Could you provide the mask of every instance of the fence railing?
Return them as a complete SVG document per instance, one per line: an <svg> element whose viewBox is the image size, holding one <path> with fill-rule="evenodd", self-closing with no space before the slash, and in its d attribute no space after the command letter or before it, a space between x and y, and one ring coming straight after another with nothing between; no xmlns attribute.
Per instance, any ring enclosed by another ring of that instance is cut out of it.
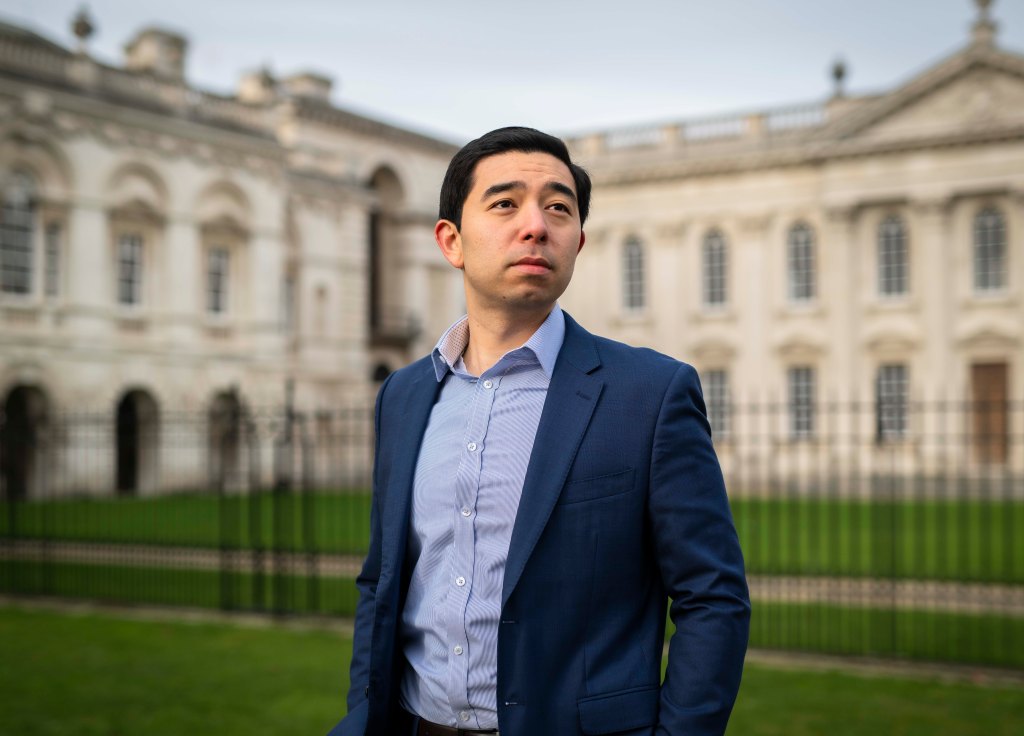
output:
<svg viewBox="0 0 1024 736"><path fill-rule="evenodd" d="M753 597L752 644L762 647L1024 667L1024 406L1010 402L905 404L896 415L854 403L801 407L771 402L709 407ZM365 404L332 411L251 411L229 401L204 414L158 414L145 408L109 414L68 413L34 417L5 416L0 426L0 591L11 594L56 595L129 603L351 616L357 599L353 582L368 544L369 476L372 465L372 407Z"/></svg>

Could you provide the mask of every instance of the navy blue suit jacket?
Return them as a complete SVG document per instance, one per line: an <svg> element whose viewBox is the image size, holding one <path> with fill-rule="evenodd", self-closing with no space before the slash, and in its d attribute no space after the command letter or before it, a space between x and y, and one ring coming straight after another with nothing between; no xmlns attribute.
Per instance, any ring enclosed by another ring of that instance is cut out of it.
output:
<svg viewBox="0 0 1024 736"><path fill-rule="evenodd" d="M747 642L750 607L742 559L695 369L663 355L593 336L566 315L566 336L552 375L523 488L505 568L498 644L497 703L501 736L571 736L575 734L706 735L723 733L738 689ZM439 386L428 357L392 374L382 387L376 404L376 442L370 551L357 582L359 592L347 717L328 736L391 736L404 658L397 636L410 571L406 556L410 503L418 450ZM668 599L676 631L670 641L667 671L660 681Z"/></svg>

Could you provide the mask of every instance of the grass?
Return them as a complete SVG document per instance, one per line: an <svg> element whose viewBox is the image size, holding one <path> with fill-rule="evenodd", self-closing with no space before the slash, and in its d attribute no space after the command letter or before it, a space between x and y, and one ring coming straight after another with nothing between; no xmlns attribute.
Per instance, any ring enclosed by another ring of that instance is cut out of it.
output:
<svg viewBox="0 0 1024 736"><path fill-rule="evenodd" d="M0 509L0 527L8 536L94 542L238 549L257 548L347 554L364 554L369 544L370 495L364 491L334 493L288 494L261 493L249 495L179 494L147 498L78 498L2 505Z"/></svg>
<svg viewBox="0 0 1024 736"><path fill-rule="evenodd" d="M820 604L764 603L755 601L751 624L751 645L756 647L844 655L855 655L940 661L1024 669L1024 619L1006 616L951 613L916 610L890 610L846 607Z"/></svg>
<svg viewBox="0 0 1024 736"><path fill-rule="evenodd" d="M731 504L750 574L833 575L1024 583L1024 533L1024 502L1001 500L866 501L839 498L734 498ZM0 505L0 530L7 536L113 543L127 543L215 548L258 548L363 555L368 545L369 495L364 491L279 495L264 493L250 496L178 495L144 499L73 499Z"/></svg>
<svg viewBox="0 0 1024 736"><path fill-rule="evenodd" d="M1024 502L1001 500L868 501L812 498L743 498L730 501L750 574L787 574L951 580L1024 583L1024 535L1018 533L1024 526Z"/></svg>
<svg viewBox="0 0 1024 736"><path fill-rule="evenodd" d="M4 641L5 666L0 671L0 736L117 736L140 733L155 736L216 733L220 736L322 734L343 714L351 642L339 633L278 628L248 628L227 624L195 624L130 620L102 615L79 615L0 608L0 640ZM813 672L748 665L728 734L745 736L859 736L865 733L899 734L903 736L1011 736L1024 724L1024 700L1017 689L883 677L864 677L842 672Z"/></svg>
<svg viewBox="0 0 1024 736"><path fill-rule="evenodd" d="M1024 669L1024 619L1001 616L939 613L926 611L855 608L819 604L765 603L755 601L751 635L752 647L953 662ZM123 603L341 616L353 616L358 595L351 578L308 578L300 575L262 576L239 573L226 574L213 570L125 567L63 563L7 562L0 569L0 589L21 594L48 595Z"/></svg>
<svg viewBox="0 0 1024 736"><path fill-rule="evenodd" d="M347 689L346 665L351 655L351 642L341 635L320 631L300 631L203 624L159 623L0 609L0 640L4 640L4 667L0 669L0 734L14 736L118 736L143 733L153 736L196 734L278 734L282 736L325 733L344 712L343 696Z"/></svg>

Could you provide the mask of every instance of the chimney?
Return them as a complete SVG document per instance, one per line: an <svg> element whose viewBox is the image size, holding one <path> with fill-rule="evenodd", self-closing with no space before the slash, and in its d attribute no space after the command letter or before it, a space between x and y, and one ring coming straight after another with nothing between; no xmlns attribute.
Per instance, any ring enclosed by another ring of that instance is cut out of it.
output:
<svg viewBox="0 0 1024 736"><path fill-rule="evenodd" d="M240 102L252 104L266 104L275 100L277 95L277 82L268 68L265 67L261 69L244 73L239 82L236 97Z"/></svg>
<svg viewBox="0 0 1024 736"><path fill-rule="evenodd" d="M284 92L290 97L316 101L329 105L329 99L333 84L333 80L329 77L310 72L303 72L285 78L282 82Z"/></svg>
<svg viewBox="0 0 1024 736"><path fill-rule="evenodd" d="M125 45L125 66L128 70L147 72L165 78L177 81L184 81L184 66L187 41L185 37L161 28L150 27L139 31L134 38Z"/></svg>

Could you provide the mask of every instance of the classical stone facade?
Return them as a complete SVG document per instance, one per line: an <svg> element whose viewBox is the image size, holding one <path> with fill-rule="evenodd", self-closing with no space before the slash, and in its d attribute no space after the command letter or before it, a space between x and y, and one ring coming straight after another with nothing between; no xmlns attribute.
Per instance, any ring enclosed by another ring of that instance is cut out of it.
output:
<svg viewBox="0 0 1024 736"><path fill-rule="evenodd" d="M234 97L219 96L191 87L183 77L186 39L158 28L145 29L127 44L124 66L99 64L86 50L92 24L81 16L75 26L83 47L70 51L20 27L0 26L0 392L4 421L0 461L4 487L11 497L32 496L43 484L55 492L153 492L166 487L202 486L220 458L203 443L174 443L176 417L209 417L209 426L188 429L203 435L247 411L284 404L288 390L299 408L325 410L371 402L376 379L424 352L463 303L459 279L437 256L432 235L438 188L454 145L341 110L328 102L331 80L309 72L277 80L265 70L244 76ZM57 419L78 411L97 411L99 426L86 429Z"/></svg>
<svg viewBox="0 0 1024 736"><path fill-rule="evenodd" d="M820 408L831 401L864 407L850 412L831 436L877 433L879 445L905 444L908 461L934 467L946 462L955 438L971 434L986 441L957 444L973 463L1024 465L1018 439L1024 435L1024 114L1024 56L998 48L987 3L980 3L980 16L964 49L883 94L857 98L842 94L842 68L836 69L837 93L823 104L577 136L570 147L595 178L594 205L586 245L563 305L594 331L692 361L701 372L721 455L732 462L730 437L759 430L728 415L750 404L781 405L787 438L812 441L826 431ZM957 417L908 409L953 400L966 408ZM789 452L796 442L782 450L765 443L761 452Z"/></svg>

